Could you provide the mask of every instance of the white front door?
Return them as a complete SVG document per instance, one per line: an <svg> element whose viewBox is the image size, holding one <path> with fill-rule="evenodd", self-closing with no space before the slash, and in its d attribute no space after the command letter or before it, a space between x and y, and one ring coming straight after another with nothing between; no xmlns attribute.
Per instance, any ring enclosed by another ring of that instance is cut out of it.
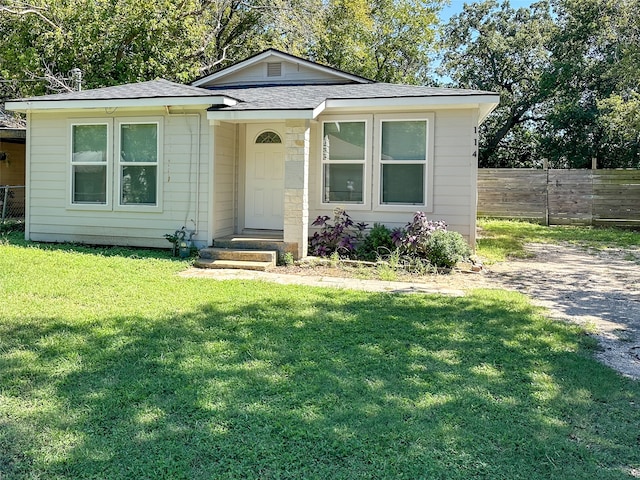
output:
<svg viewBox="0 0 640 480"><path fill-rule="evenodd" d="M269 124L247 124L247 130L245 204L245 228L252 229L265 229L282 230L284 223L284 137L282 133L282 129Z"/></svg>

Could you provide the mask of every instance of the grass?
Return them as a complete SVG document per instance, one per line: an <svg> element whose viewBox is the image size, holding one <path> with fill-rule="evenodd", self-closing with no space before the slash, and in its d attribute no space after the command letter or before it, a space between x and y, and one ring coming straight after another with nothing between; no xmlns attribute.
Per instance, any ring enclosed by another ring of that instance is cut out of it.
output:
<svg viewBox="0 0 640 480"><path fill-rule="evenodd" d="M0 246L0 478L94 479L359 478L464 479L631 478L640 468L638 429L640 422L640 386L591 359L595 343L577 327L549 321L520 294L481 290L468 297L375 294L244 281L220 282L176 276L187 264L140 250L44 247L10 238Z"/></svg>
<svg viewBox="0 0 640 480"><path fill-rule="evenodd" d="M622 248L640 248L640 232L636 231L617 228L606 228L582 226L556 226L550 227L524 221L485 219L479 219L478 224L481 230L481 235L477 243L477 254L490 262L503 261L510 257L517 258L524 258L528 255L523 245L528 242L549 243L560 243L565 242L598 249L615 247Z"/></svg>

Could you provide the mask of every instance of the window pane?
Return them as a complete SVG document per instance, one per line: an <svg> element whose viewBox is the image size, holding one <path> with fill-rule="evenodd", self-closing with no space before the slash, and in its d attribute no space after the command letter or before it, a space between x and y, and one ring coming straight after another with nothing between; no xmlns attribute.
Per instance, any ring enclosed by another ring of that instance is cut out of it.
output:
<svg viewBox="0 0 640 480"><path fill-rule="evenodd" d="M282 143L280 136L275 132L271 131L267 131L260 134L256 139L255 144L278 144Z"/></svg>
<svg viewBox="0 0 640 480"><path fill-rule="evenodd" d="M324 164L324 202L342 202L363 203L363 164Z"/></svg>
<svg viewBox="0 0 640 480"><path fill-rule="evenodd" d="M323 160L364 160L365 156L365 122L330 122L323 125Z"/></svg>
<svg viewBox="0 0 640 480"><path fill-rule="evenodd" d="M157 162L157 124L122 124L120 141L121 148L120 157L122 162Z"/></svg>
<svg viewBox="0 0 640 480"><path fill-rule="evenodd" d="M398 165L390 164L382 164L382 203L389 204L424 204L424 164L402 164Z"/></svg>
<svg viewBox="0 0 640 480"><path fill-rule="evenodd" d="M426 121L404 121L382 122L382 160L426 160Z"/></svg>
<svg viewBox="0 0 640 480"><path fill-rule="evenodd" d="M73 125L72 130L72 162L106 162L107 138L107 125Z"/></svg>
<svg viewBox="0 0 640 480"><path fill-rule="evenodd" d="M121 205L156 205L157 166L121 166L122 175L121 180Z"/></svg>
<svg viewBox="0 0 640 480"><path fill-rule="evenodd" d="M72 179L73 187L73 196L72 203L106 204L106 166L96 165L78 165L73 167Z"/></svg>

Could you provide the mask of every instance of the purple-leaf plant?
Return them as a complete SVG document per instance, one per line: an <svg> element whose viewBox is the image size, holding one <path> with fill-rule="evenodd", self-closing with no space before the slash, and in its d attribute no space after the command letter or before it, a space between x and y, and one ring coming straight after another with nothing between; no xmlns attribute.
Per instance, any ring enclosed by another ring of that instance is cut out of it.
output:
<svg viewBox="0 0 640 480"><path fill-rule="evenodd" d="M341 257L353 257L358 243L362 238L363 232L367 227L366 223L355 223L343 208L336 208L334 212L333 225L330 221L330 217L325 215L317 217L311 225L321 227L320 232L315 232L309 240L309 253L315 256L326 257L337 251Z"/></svg>
<svg viewBox="0 0 640 480"><path fill-rule="evenodd" d="M425 212L417 211L414 215L413 219L403 229L394 229L391 234L394 244L400 249L402 253L426 258L428 254L428 240L432 233L439 231L447 231L447 226L445 222L440 220L438 221L428 220Z"/></svg>

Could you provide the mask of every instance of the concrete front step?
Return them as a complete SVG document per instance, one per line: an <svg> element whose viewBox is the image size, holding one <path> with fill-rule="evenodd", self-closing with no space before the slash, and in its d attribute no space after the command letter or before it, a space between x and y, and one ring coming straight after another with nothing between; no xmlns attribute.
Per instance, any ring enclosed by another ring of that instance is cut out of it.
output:
<svg viewBox="0 0 640 480"><path fill-rule="evenodd" d="M212 247L208 248L200 249L199 255L201 259L226 260L260 262L269 262L275 267L277 260L277 252L270 250L257 250L230 248L225 248Z"/></svg>
<svg viewBox="0 0 640 480"><path fill-rule="evenodd" d="M256 261L234 260L222 260L201 258L196 261L194 265L199 268L220 269L239 269L248 270L265 271L274 266L276 264L268 261Z"/></svg>
<svg viewBox="0 0 640 480"><path fill-rule="evenodd" d="M247 250L254 250L265 251L270 250L277 251L283 254L287 251L285 242L280 237L268 236L238 235L218 238L215 239L214 247L226 249Z"/></svg>

